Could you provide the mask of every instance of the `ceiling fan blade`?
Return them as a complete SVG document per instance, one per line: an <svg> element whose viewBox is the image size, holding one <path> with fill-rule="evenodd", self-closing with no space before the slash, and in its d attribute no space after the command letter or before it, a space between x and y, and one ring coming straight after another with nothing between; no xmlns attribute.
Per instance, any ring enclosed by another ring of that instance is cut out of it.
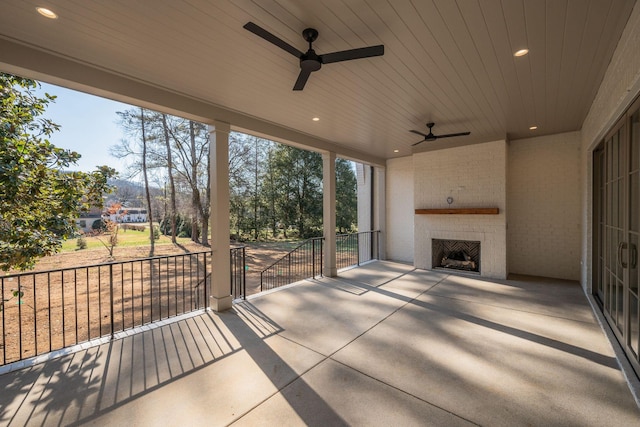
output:
<svg viewBox="0 0 640 427"><path fill-rule="evenodd" d="M424 137L425 138L427 138L428 135L423 133L419 131L414 130L410 130L410 132L413 132L411 133L417 134ZM421 142L423 142L422 140Z"/></svg>
<svg viewBox="0 0 640 427"><path fill-rule="evenodd" d="M461 133L448 134L440 135L436 135L436 138L442 138L453 137L470 135L470 132L463 132Z"/></svg>
<svg viewBox="0 0 640 427"><path fill-rule="evenodd" d="M349 60L371 57L376 56L380 56L384 54L384 44L375 46L360 48L330 53L328 54L320 55L322 63L326 64L331 63Z"/></svg>
<svg viewBox="0 0 640 427"><path fill-rule="evenodd" d="M411 145L413 146L417 146L415 145L421 144L421 143L426 141L426 137L424 140L417 142L413 144Z"/></svg>
<svg viewBox="0 0 640 427"><path fill-rule="evenodd" d="M248 22L242 27L269 42L299 58L303 55L303 53L283 40L274 35L256 24L252 22Z"/></svg>
<svg viewBox="0 0 640 427"><path fill-rule="evenodd" d="M302 68L294 86L293 90L298 91L303 90L304 87L311 73L311 71L303 69Z"/></svg>

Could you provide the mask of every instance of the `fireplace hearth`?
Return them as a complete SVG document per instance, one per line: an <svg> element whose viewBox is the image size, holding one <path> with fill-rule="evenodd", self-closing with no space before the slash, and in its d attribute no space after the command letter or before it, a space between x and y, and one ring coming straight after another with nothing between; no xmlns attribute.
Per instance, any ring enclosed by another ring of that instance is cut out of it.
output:
<svg viewBox="0 0 640 427"><path fill-rule="evenodd" d="M480 274L480 241L474 241L448 240L440 239L432 239L432 267L435 269L444 269L461 271Z"/></svg>

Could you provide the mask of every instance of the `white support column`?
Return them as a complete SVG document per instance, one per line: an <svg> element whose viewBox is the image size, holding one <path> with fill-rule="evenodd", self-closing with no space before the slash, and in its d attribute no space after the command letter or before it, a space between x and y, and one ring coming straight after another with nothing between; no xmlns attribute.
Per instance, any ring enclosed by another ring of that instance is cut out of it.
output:
<svg viewBox="0 0 640 427"><path fill-rule="evenodd" d="M382 260L386 259L386 246L385 244L386 238L386 171L384 167L374 167L374 194L372 195L373 199L373 220L372 229L376 230L380 230L379 241L379 259Z"/></svg>
<svg viewBox="0 0 640 427"><path fill-rule="evenodd" d="M337 276L336 258L336 217L335 213L336 207L336 177L335 170L336 154L332 152L323 154L323 223L324 245L324 254L323 275L329 277L333 277Z"/></svg>
<svg viewBox="0 0 640 427"><path fill-rule="evenodd" d="M213 126L209 126L210 142L210 166L211 192L210 196L211 210L210 221L212 254L211 265L211 291L209 306L215 311L224 311L230 309L232 305L232 298L230 288L230 251L229 238L230 234L229 219L229 173L228 160L230 123L216 122Z"/></svg>

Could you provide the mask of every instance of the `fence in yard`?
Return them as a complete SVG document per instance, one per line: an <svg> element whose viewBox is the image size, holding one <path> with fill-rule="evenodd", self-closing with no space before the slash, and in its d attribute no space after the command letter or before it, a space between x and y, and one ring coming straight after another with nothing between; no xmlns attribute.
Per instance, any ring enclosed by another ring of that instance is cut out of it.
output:
<svg viewBox="0 0 640 427"><path fill-rule="evenodd" d="M322 275L323 261L323 246L324 238L316 237L305 241L283 257L261 272L261 291L272 289L301 280ZM336 236L336 268L341 269L379 258L379 230L347 234L340 234Z"/></svg>
<svg viewBox="0 0 640 427"><path fill-rule="evenodd" d="M126 330L207 307L210 288L210 273L211 251L178 255L154 257L136 260L46 271L24 273L0 277L0 293L3 303L0 328L0 365L17 361ZM231 249L231 294L235 297L244 297L244 247Z"/></svg>

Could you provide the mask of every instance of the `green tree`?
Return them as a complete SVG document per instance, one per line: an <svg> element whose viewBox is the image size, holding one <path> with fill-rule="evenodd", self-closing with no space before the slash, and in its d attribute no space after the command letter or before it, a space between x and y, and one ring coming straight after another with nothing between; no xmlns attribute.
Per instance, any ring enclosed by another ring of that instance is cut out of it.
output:
<svg viewBox="0 0 640 427"><path fill-rule="evenodd" d="M47 139L60 127L50 120L42 117L48 104L56 98L46 93L43 99L36 96L37 82L16 76L0 73L0 269L6 271L14 268L24 270L32 267L39 258L59 251L63 240L72 236L76 231L75 221L80 212L88 211L91 206L102 206L102 195L108 191L107 179L116 175L115 170L104 166L91 173L65 171L81 158L78 153L56 147Z"/></svg>
<svg viewBox="0 0 640 427"><path fill-rule="evenodd" d="M249 135L234 132L230 133L229 147L230 206L230 227L239 238L250 232L254 240L258 240L265 229L269 215L265 205L265 186L263 182L268 171L269 164L266 160L267 152L274 143L264 139Z"/></svg>
<svg viewBox="0 0 640 427"><path fill-rule="evenodd" d="M265 172L265 183L263 193L265 201L267 221L271 229L274 238L278 238L278 230L279 222L277 204L278 191L275 185L275 170L269 165L272 165L272 156L275 149L275 143L270 143L267 148L267 169Z"/></svg>
<svg viewBox="0 0 640 427"><path fill-rule="evenodd" d="M283 224L285 232L285 238L288 226L293 226L297 229L299 238L306 238L317 236L321 230L322 220L322 159L321 154L284 145L277 145L270 157L270 166L274 172L273 184L277 193L277 204L278 216Z"/></svg>
<svg viewBox="0 0 640 427"><path fill-rule="evenodd" d="M354 169L353 163L347 160L338 158L336 161L336 226L340 233L351 232L357 225L357 181Z"/></svg>
<svg viewBox="0 0 640 427"><path fill-rule="evenodd" d="M230 228L235 234L237 238L242 238L243 231L245 230L245 220L248 216L247 211L247 206L249 198L249 181L246 172L249 169L248 162L251 157L250 154L251 147L247 142L247 135L231 132L229 142L229 176L230 198Z"/></svg>

